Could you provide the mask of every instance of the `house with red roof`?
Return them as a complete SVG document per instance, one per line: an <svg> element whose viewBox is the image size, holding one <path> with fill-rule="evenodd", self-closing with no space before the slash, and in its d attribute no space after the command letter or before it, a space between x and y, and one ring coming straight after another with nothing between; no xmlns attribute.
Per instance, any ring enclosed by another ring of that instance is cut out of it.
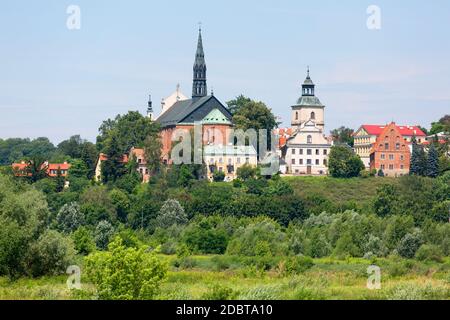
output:
<svg viewBox="0 0 450 320"><path fill-rule="evenodd" d="M51 177L57 177L59 173L63 177L67 177L69 170L71 166L68 162L60 163L50 163L47 161L42 164L41 169L45 169L48 176ZM20 177L25 177L30 175L28 169L28 163L24 161L18 163L13 163L12 168L15 176Z"/></svg>
<svg viewBox="0 0 450 320"><path fill-rule="evenodd" d="M354 147L355 153L359 155L367 169L371 168L370 167L370 157L371 151L378 138L389 125L363 125L354 133ZM425 143L427 137L425 133L417 126L395 125L400 135L409 143L412 141L413 137L415 137L418 143L421 144Z"/></svg>
<svg viewBox="0 0 450 320"><path fill-rule="evenodd" d="M144 183L149 182L150 176L149 170L147 167L147 163L145 159L145 153L144 149L138 148L132 148L128 154L124 154L122 159L122 163L127 164L130 158L134 158L137 163L137 170L142 177ZM108 159L108 155L101 153L97 161L95 173L95 177L96 181L102 181L102 163Z"/></svg>
<svg viewBox="0 0 450 320"><path fill-rule="evenodd" d="M382 170L385 176L396 177L409 174L411 153L411 142L402 135L402 131L399 126L392 122L381 131L371 149L370 154L370 169L378 171Z"/></svg>

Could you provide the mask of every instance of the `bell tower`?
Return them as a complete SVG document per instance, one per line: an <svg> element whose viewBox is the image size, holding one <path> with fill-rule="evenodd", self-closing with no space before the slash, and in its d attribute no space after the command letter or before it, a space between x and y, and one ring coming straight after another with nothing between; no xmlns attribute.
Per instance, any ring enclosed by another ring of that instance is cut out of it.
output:
<svg viewBox="0 0 450 320"><path fill-rule="evenodd" d="M305 123L310 122L314 123L316 127L323 131L324 129L324 109L325 107L315 95L315 85L310 76L310 70L308 65L307 76L305 80L302 85L302 95L298 100L296 105L292 106L292 127L303 127Z"/></svg>

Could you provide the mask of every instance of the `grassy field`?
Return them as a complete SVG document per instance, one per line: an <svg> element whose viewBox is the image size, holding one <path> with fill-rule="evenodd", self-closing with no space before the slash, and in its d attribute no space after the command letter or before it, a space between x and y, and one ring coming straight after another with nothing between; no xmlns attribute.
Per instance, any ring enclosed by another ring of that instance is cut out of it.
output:
<svg viewBox="0 0 450 320"><path fill-rule="evenodd" d="M300 274L283 276L276 268L265 273L250 267L239 267L231 265L225 270L221 270L215 256L197 256L192 258L196 266L188 269L178 269L171 267L158 299L180 300L203 299L213 299L286 300L338 300L349 299L353 300L364 299L450 299L450 260L448 259L443 263L421 263L410 260L379 259L375 262L382 270L382 290L368 290L367 285L367 271L370 261L362 259L335 260L331 259L316 259L312 268ZM12 282L5 278L0 278L0 299L68 299L93 298L88 294L73 294L66 287L67 276L60 276L37 279L22 279ZM83 280L83 290L92 294L94 288ZM171 264L176 257L161 256Z"/></svg>
<svg viewBox="0 0 450 320"><path fill-rule="evenodd" d="M287 177L283 178L290 183L294 188L295 192L304 197L311 195L319 195L335 203L340 204L353 201L356 202L362 206L369 204L376 195L376 192L379 187L386 184L399 185L399 179L389 178L386 177L382 178L364 178L338 179L330 177Z"/></svg>

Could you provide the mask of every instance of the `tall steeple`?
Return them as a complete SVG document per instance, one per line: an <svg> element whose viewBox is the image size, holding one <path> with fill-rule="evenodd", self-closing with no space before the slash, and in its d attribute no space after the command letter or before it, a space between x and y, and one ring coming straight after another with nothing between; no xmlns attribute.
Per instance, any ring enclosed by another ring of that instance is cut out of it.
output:
<svg viewBox="0 0 450 320"><path fill-rule="evenodd" d="M207 91L206 72L207 70L205 61L205 57L203 48L201 28L200 26L199 31L197 50L193 70L193 83L192 98L198 98L203 97L207 95Z"/></svg>
<svg viewBox="0 0 450 320"><path fill-rule="evenodd" d="M307 72L307 76L302 86L302 96L313 96L315 95L314 91L315 89L315 85L311 79L310 76L310 69L308 65Z"/></svg>
<svg viewBox="0 0 450 320"><path fill-rule="evenodd" d="M153 96L149 95L149 99L148 103L147 114L148 118L153 121L154 115L152 104L152 97Z"/></svg>

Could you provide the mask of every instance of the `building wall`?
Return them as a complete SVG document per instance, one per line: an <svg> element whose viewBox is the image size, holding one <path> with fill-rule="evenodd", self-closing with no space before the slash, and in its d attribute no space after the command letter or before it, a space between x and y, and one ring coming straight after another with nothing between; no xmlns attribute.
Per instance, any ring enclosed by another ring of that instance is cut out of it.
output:
<svg viewBox="0 0 450 320"><path fill-rule="evenodd" d="M226 177L229 180L234 180L237 176L237 169L242 166L246 164L255 167L257 166L257 155L246 155L242 154L232 155L224 155L205 155L204 159L207 167L207 174L209 179L212 180L213 178L213 173L210 166L213 165L215 166L216 170L224 172ZM228 166L231 165L233 170L230 173Z"/></svg>
<svg viewBox="0 0 450 320"><path fill-rule="evenodd" d="M208 124L202 126L202 139L203 145L211 144L220 145L227 145L229 142L229 138L230 130L233 126L224 124L212 125ZM189 132L194 129L194 125L177 125L179 126L164 128L160 133L162 145L162 155L163 161L169 163L170 159L170 154L172 147L174 134L176 130L184 130L185 132Z"/></svg>
<svg viewBox="0 0 450 320"><path fill-rule="evenodd" d="M318 127L323 130L324 126L324 107L317 107L297 106L292 106L292 115L291 122L293 127L300 126L306 122L310 120L314 121ZM316 118L312 120L311 115L313 112Z"/></svg>
<svg viewBox="0 0 450 320"><path fill-rule="evenodd" d="M331 149L331 145L305 145L289 145L286 157L286 161L288 168L288 173L296 175L304 175L308 174L313 175L324 175L328 174L328 157Z"/></svg>
<svg viewBox="0 0 450 320"><path fill-rule="evenodd" d="M409 141L402 136L394 124L392 124L385 128L376 141L372 150L370 158L370 169L380 170L381 168L386 176L394 177L409 174L411 154Z"/></svg>

